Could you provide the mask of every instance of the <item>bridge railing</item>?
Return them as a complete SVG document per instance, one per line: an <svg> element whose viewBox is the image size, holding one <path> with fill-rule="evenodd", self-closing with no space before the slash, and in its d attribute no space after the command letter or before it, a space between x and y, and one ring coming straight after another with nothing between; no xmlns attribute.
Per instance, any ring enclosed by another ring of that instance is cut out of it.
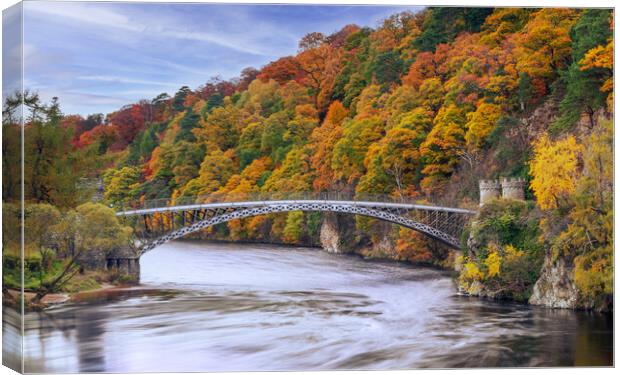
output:
<svg viewBox="0 0 620 375"><path fill-rule="evenodd" d="M111 205L117 211L124 211L142 209L150 209L174 206L184 206L197 204L220 203L273 201L281 200L294 201L310 200L331 201L347 201L414 204L428 205L428 202L413 199L409 197L380 194L345 192L259 192L237 193L215 193L207 195L146 200L122 202Z"/></svg>

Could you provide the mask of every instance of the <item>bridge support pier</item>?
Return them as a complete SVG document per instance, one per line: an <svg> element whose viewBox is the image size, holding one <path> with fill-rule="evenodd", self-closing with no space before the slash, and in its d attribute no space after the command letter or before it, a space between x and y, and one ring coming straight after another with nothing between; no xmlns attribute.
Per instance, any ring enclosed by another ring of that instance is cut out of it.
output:
<svg viewBox="0 0 620 375"><path fill-rule="evenodd" d="M122 283L127 283L129 284L138 283L140 279L140 258L132 248L119 248L107 254L107 257L105 265L106 271L113 275Z"/></svg>
<svg viewBox="0 0 620 375"><path fill-rule="evenodd" d="M108 258L106 266L107 271L112 272L117 274L120 281L124 281L128 283L138 283L140 279L140 257L127 257L125 258Z"/></svg>
<svg viewBox="0 0 620 375"><path fill-rule="evenodd" d="M340 214L329 212L325 212L323 218L320 229L320 243L323 249L331 253L349 253L354 251L355 245L354 241L348 241L344 239L355 239L355 221L353 217L349 215Z"/></svg>

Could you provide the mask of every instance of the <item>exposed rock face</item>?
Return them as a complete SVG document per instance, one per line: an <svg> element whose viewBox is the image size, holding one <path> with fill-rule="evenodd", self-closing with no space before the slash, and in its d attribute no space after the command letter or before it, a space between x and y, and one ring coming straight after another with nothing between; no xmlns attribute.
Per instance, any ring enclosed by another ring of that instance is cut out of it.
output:
<svg viewBox="0 0 620 375"><path fill-rule="evenodd" d="M340 235L332 222L324 220L321 226L320 235L320 241L322 248L326 251L330 253L341 253L340 242Z"/></svg>
<svg viewBox="0 0 620 375"><path fill-rule="evenodd" d="M559 111L558 102L552 98L545 101L542 105L538 106L530 116L522 119L521 121L527 132L526 136L528 143L531 143L540 137L539 136L545 132L549 126L557 117ZM518 131L515 128L513 132Z"/></svg>
<svg viewBox="0 0 620 375"><path fill-rule="evenodd" d="M475 233L470 232L468 237L467 238L467 245L468 251L473 257L477 256L478 253L483 246L483 245L479 239L473 234ZM477 217L470 223L471 227L476 227L478 224Z"/></svg>
<svg viewBox="0 0 620 375"><path fill-rule="evenodd" d="M387 257L393 260L397 255L394 242L387 233L382 235L380 241L374 246L373 253L378 253Z"/></svg>
<svg viewBox="0 0 620 375"><path fill-rule="evenodd" d="M551 258L551 254L546 255L541 275L534 286L532 294L528 302L533 305L538 305L555 308L576 308L578 303L578 291L572 280L572 269L568 267L565 259L561 257L554 261Z"/></svg>
<svg viewBox="0 0 620 375"><path fill-rule="evenodd" d="M326 213L323 217L323 219L320 230L320 242L323 249L331 253L349 253L354 251L355 243L354 225L351 225L350 220L337 214L331 213Z"/></svg>
<svg viewBox="0 0 620 375"><path fill-rule="evenodd" d="M397 252L397 232L393 224L385 222L374 222L372 236L357 228L355 217L347 214L323 213L319 236L320 244L325 251L332 253L351 253L360 255L365 258L399 260L416 262L416 260ZM452 268L456 257L455 253L438 246L430 251L438 258L434 265L448 269ZM441 250L445 249L445 255L440 260Z"/></svg>

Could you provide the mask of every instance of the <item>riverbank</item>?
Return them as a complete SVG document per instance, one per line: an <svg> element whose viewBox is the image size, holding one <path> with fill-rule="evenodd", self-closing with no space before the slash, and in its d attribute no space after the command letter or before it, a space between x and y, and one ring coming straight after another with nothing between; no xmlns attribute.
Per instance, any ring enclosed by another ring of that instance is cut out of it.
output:
<svg viewBox="0 0 620 375"><path fill-rule="evenodd" d="M98 288L74 292L50 293L41 298L39 302L35 304L31 303L37 292L28 291L24 291L25 311L39 311L54 306L72 302L83 302L89 300L102 300L106 296L136 290L146 290L135 285L122 284L116 285L115 284L103 283ZM6 289L3 294L3 305L11 307L16 307L19 301L20 291L15 289Z"/></svg>

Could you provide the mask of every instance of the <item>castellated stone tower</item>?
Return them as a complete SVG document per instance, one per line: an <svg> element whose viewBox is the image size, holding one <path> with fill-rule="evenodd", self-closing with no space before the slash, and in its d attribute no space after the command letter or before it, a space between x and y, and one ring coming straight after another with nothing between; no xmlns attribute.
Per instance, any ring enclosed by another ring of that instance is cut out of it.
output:
<svg viewBox="0 0 620 375"><path fill-rule="evenodd" d="M506 199L525 200L525 187L526 181L522 178L503 178L501 181L502 193L502 197Z"/></svg>
<svg viewBox="0 0 620 375"><path fill-rule="evenodd" d="M480 198L480 204L481 206L486 203L494 199L499 198L500 194L500 184L498 180L479 180Z"/></svg>

